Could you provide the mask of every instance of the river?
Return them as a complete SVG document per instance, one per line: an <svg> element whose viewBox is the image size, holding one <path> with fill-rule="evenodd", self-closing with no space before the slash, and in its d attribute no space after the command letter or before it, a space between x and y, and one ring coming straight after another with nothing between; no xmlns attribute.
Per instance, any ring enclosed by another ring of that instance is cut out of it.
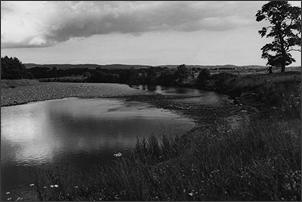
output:
<svg viewBox="0 0 302 202"><path fill-rule="evenodd" d="M138 138L146 138L152 136L160 137L164 135L172 137L181 135L192 129L196 125L193 119L165 109L159 108L145 102L131 101L121 98L80 98L73 97L61 99L35 102L13 106L1 107L1 172L2 193L18 187L32 183L32 179L26 172L26 168L31 168L38 167L42 165L72 165L74 168L85 169L90 166L98 163L105 164L113 159L126 155L128 151L134 148ZM185 103L196 102L194 103L201 103L206 106L210 105L213 107L221 105L226 98L213 92L208 92L185 88L173 88L155 87L155 93L166 95L171 95L190 96L187 98L182 98L178 100ZM142 86L138 88L144 90Z"/></svg>

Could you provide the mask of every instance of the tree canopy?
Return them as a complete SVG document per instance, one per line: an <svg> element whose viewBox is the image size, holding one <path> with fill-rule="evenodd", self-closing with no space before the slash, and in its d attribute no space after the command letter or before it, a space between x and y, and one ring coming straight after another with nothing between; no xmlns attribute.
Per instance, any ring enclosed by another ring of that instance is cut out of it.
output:
<svg viewBox="0 0 302 202"><path fill-rule="evenodd" d="M4 79L16 79L31 78L31 76L29 72L28 73L24 65L20 62L18 58L14 57L10 57L4 56L6 57L1 57L1 78Z"/></svg>
<svg viewBox="0 0 302 202"><path fill-rule="evenodd" d="M263 37L269 38L273 38L272 42L267 44L262 47L262 58L268 59L267 65L281 67L281 72L285 72L285 67L295 61L291 54L291 51L301 51L301 8L295 6L291 6L287 1L270 1L262 6L262 9L257 11L256 17L256 21L260 22L264 20L269 22L270 25L266 26L259 30L259 34Z"/></svg>

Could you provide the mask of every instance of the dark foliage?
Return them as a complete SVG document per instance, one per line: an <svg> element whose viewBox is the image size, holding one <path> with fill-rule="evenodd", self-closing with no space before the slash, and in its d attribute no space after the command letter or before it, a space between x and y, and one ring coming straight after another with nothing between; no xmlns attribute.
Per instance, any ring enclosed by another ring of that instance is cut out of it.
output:
<svg viewBox="0 0 302 202"><path fill-rule="evenodd" d="M177 71L175 72L176 80L178 83L181 83L190 76L190 72L189 68L187 68L185 64L181 64L183 65L179 65L177 68Z"/></svg>
<svg viewBox="0 0 302 202"><path fill-rule="evenodd" d="M204 87L207 83L210 77L210 71L207 69L202 69L199 73L199 74L197 78L197 85L200 87Z"/></svg>
<svg viewBox="0 0 302 202"><path fill-rule="evenodd" d="M4 56L6 57L1 57L1 78L4 79L25 79L32 78L32 75L26 70L24 65L20 62L18 58L14 57L15 58Z"/></svg>
<svg viewBox="0 0 302 202"><path fill-rule="evenodd" d="M267 64L272 66L281 67L281 72L285 72L285 67L289 65L293 62L295 62L295 60L290 53L292 51L302 51L299 49L295 49L295 47L301 47L301 8L292 6L286 1L271 1L263 5L262 9L257 12L256 17L257 22L264 20L268 21L271 25L263 28L258 32L262 37L273 38L273 42L269 43L262 47L262 57L268 60Z"/></svg>

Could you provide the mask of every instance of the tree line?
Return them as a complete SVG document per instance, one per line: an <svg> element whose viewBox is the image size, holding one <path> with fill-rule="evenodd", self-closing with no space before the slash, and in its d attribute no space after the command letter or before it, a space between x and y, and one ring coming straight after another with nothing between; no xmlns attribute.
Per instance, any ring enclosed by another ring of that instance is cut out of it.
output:
<svg viewBox="0 0 302 202"><path fill-rule="evenodd" d="M193 85L198 80L204 80L210 75L210 71L208 69L192 68L188 67L184 64L180 65L176 68L160 67L141 68L139 69L135 68L125 69L107 69L97 68L93 69L85 68L76 68L60 69L56 67L40 67L38 66L26 69L24 65L16 58L10 58L6 56L1 59L2 68L1 69L1 79L40 79L53 78L53 81L65 81L60 78L81 76L82 78L81 82L100 83L121 83L133 85L137 85L141 84L146 85L158 85L173 86L177 85L181 86L188 85Z"/></svg>

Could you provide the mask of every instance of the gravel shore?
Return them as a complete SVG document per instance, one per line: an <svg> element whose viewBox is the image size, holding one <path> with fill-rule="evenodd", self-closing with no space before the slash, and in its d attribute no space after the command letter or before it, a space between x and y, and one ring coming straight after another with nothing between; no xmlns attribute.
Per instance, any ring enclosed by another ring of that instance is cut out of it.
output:
<svg viewBox="0 0 302 202"><path fill-rule="evenodd" d="M134 89L124 84L94 83L45 83L41 82L34 85L20 86L13 88L1 88L1 106L5 106L21 104L36 101L64 98L67 97L85 97L89 98L98 97L118 97L134 95L139 95L146 94L146 92L140 90Z"/></svg>

